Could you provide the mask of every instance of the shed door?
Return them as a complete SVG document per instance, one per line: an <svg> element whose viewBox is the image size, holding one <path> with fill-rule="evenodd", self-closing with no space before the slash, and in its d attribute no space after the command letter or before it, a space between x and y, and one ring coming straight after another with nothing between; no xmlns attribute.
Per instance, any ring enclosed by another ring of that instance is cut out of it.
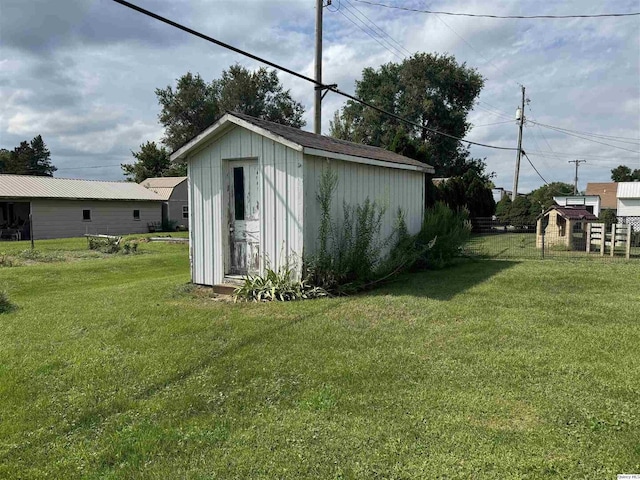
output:
<svg viewBox="0 0 640 480"><path fill-rule="evenodd" d="M260 189L258 160L236 161L229 163L229 207L230 257L229 273L242 275L258 273L259 269L259 240L260 236L259 225L259 195Z"/></svg>

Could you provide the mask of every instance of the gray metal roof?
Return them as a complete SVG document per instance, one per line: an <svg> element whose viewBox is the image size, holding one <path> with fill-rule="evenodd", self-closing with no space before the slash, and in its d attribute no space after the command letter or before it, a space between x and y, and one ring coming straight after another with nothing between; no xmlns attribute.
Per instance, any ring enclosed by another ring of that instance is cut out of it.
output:
<svg viewBox="0 0 640 480"><path fill-rule="evenodd" d="M640 198L640 182L619 182L617 189L617 198Z"/></svg>
<svg viewBox="0 0 640 480"><path fill-rule="evenodd" d="M96 181L92 180L69 179L38 176L14 175L0 174L0 198L43 198L76 199L115 200L138 200L159 201L163 199L154 192L133 182Z"/></svg>
<svg viewBox="0 0 640 480"><path fill-rule="evenodd" d="M330 153L397 164L413 166L428 172L433 172L432 166L381 148L337 139L304 131L296 128L260 119L244 114L229 111L224 117L205 130L199 135L172 154L172 160L185 157L187 152L202 142L209 140L216 130L228 121L235 123L234 118L245 122L303 148L317 150Z"/></svg>

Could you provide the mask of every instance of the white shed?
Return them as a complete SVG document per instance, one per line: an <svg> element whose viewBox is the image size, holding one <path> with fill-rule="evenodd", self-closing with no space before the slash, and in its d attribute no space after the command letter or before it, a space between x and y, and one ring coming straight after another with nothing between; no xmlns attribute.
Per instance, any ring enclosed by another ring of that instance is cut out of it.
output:
<svg viewBox="0 0 640 480"><path fill-rule="evenodd" d="M294 265L299 276L303 256L316 252L321 211L317 200L318 186L323 170L330 168L338 175L338 185L334 194L332 219L340 219L343 204L360 205L368 198L387 208L380 234L386 237L392 232L396 222L398 209L403 209L409 233L419 232L424 210L425 173L434 173L431 166L383 149L330 138L237 113L228 113L172 155L171 160L187 160L188 170L190 242L192 281L197 284L212 285L222 284L228 276L263 272L266 264L275 269L285 262Z"/></svg>

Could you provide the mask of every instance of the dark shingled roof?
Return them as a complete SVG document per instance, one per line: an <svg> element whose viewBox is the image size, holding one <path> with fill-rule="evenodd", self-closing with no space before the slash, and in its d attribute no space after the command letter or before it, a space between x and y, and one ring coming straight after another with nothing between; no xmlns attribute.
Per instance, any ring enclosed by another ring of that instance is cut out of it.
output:
<svg viewBox="0 0 640 480"><path fill-rule="evenodd" d="M297 144L307 148L322 150L334 153L354 156L388 162L416 166L428 169L433 168L429 165L418 161L381 148L337 139L308 132L292 127L256 118L248 115L235 112L227 112L231 115Z"/></svg>
<svg viewBox="0 0 640 480"><path fill-rule="evenodd" d="M583 208L567 207L557 206L553 206L548 210L554 209L558 211L564 218L572 220L597 220L598 218L592 213Z"/></svg>

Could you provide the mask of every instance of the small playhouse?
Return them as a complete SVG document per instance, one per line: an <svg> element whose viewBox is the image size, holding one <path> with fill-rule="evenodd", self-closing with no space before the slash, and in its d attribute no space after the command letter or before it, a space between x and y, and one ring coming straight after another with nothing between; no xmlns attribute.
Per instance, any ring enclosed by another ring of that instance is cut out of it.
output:
<svg viewBox="0 0 640 480"><path fill-rule="evenodd" d="M544 247L559 245L564 247L568 250L580 250L585 251L587 246L586 233L588 224L597 221L598 217L583 207L573 206L565 206L553 205L544 212L537 220L536 241L536 247L540 249L543 247L543 235L544 237Z"/></svg>
<svg viewBox="0 0 640 480"><path fill-rule="evenodd" d="M331 216L335 220L341 218L343 205L355 206L369 200L385 208L380 235L385 239L396 227L399 209L403 213L409 234L420 230L424 212L426 174L435 171L431 166L383 149L330 138L237 113L228 113L199 135L172 154L171 159L187 161L188 173L191 276L193 283L207 285L222 285L233 282L238 276L264 273L266 266L276 269L285 263L301 275L302 259L316 251L321 221L321 210L318 200L318 187L324 172L329 169L335 173L338 183L333 196Z"/></svg>

